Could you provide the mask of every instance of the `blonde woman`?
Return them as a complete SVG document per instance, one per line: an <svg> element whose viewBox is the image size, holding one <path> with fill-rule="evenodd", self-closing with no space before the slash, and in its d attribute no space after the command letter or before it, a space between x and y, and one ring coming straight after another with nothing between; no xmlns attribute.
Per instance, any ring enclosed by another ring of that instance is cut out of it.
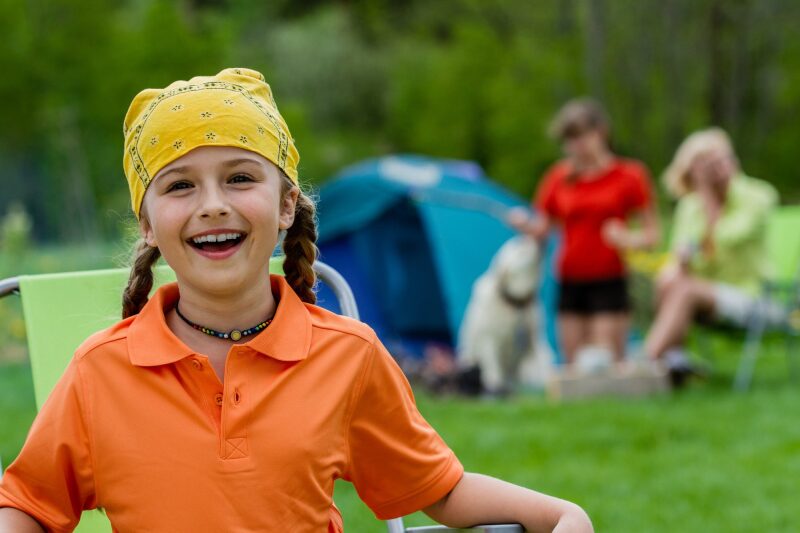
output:
<svg viewBox="0 0 800 533"><path fill-rule="evenodd" d="M710 319L743 326L754 309L761 280L768 275L770 268L765 251L765 232L768 215L779 199L775 189L767 182L749 177L743 173L728 135L720 128L710 128L693 133L681 144L664 176L665 187L678 199L674 220L671 247L673 259L660 273L657 284L657 315L646 340L645 348L650 358L663 360L669 369L675 385L680 386L693 371L685 353L684 344L687 331L695 319Z"/></svg>

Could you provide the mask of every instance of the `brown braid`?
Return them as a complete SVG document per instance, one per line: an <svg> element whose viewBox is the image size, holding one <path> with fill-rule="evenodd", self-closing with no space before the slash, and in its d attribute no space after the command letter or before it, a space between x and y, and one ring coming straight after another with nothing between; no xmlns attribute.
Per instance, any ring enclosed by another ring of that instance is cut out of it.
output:
<svg viewBox="0 0 800 533"><path fill-rule="evenodd" d="M288 230L283 240L282 247L285 257L283 267L286 280L300 298L307 303L316 303L316 295L313 290L316 280L316 274L312 266L318 255L318 249L315 243L317 239L316 208L313 200L301 191L297 199L293 224ZM294 185L289 179L285 177L283 189L284 194Z"/></svg>
<svg viewBox="0 0 800 533"><path fill-rule="evenodd" d="M153 266L161 255L159 248L150 246L141 238L137 243L135 256L128 283L123 293L122 302L122 318L124 319L139 313L146 303L153 285Z"/></svg>

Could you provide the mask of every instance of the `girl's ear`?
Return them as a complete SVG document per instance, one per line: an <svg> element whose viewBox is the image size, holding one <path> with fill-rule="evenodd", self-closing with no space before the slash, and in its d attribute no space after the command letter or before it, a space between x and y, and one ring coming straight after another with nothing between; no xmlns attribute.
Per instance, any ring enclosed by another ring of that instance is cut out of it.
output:
<svg viewBox="0 0 800 533"><path fill-rule="evenodd" d="M279 229L285 230L291 227L294 221L296 204L300 191L299 187L293 186L282 196L280 204L279 223Z"/></svg>
<svg viewBox="0 0 800 533"><path fill-rule="evenodd" d="M142 237L148 246L155 248L158 246L154 233L148 219L144 212L140 213L139 225L140 233Z"/></svg>

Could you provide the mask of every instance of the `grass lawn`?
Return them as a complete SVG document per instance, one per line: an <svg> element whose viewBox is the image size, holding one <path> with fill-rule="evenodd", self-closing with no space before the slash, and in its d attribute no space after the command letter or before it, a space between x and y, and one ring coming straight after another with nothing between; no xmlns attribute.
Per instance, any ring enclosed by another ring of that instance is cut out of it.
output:
<svg viewBox="0 0 800 533"><path fill-rule="evenodd" d="M786 380L782 358L768 356L760 367L755 389L747 394L731 393L727 374L678 394L632 400L607 398L555 405L532 395L505 401L479 401L418 395L420 410L454 449L467 469L493 475L579 502L589 512L598 531L630 532L719 531L800 531L800 506L796 502L800 481L800 387ZM0 452L5 465L17 454L34 413L29 370L25 363L0 364ZM349 531L382 531L383 527L360 502L351 484L339 483L335 500L342 510ZM425 517L417 514L406 521L411 525L429 524Z"/></svg>

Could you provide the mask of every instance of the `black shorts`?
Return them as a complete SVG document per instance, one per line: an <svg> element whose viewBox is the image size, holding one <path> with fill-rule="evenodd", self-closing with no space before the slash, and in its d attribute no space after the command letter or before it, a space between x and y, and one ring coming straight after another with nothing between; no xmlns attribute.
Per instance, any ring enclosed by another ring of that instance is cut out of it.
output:
<svg viewBox="0 0 800 533"><path fill-rule="evenodd" d="M588 281L564 281L560 284L558 308L560 312L572 313L584 315L605 312L627 312L631 309L627 288L627 282L625 278L613 278L604 280Z"/></svg>

